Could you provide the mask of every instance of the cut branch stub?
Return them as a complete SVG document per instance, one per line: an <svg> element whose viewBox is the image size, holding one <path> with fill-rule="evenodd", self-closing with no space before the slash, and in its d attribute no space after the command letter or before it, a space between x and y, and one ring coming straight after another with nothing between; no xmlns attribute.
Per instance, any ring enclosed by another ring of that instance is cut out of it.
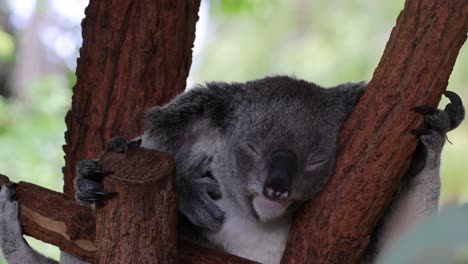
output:
<svg viewBox="0 0 468 264"><path fill-rule="evenodd" d="M177 238L176 234L177 212L177 202L174 184L175 166L173 159L169 156L161 152L142 148L130 148L126 154L111 153L105 152L99 161L104 170L113 171L113 175L106 177L103 182L107 192L118 192L116 196L96 206L96 243L98 250L98 263L176 263Z"/></svg>
<svg viewBox="0 0 468 264"><path fill-rule="evenodd" d="M96 252L96 248L94 244L95 236L95 219L94 214L91 208L78 205L73 199L69 199L63 194L29 183L23 182L19 182L15 190L17 198L20 203L19 219L22 227L23 233L57 246L62 250L77 256L87 261L94 262ZM0 174L0 185L11 185L8 177Z"/></svg>

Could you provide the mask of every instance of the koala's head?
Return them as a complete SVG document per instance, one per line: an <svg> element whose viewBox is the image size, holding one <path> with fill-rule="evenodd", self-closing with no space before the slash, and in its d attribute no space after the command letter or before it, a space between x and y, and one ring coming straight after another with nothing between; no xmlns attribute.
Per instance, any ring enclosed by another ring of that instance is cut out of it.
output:
<svg viewBox="0 0 468 264"><path fill-rule="evenodd" d="M226 130L226 139L229 156L228 169L232 174L228 176L233 179L235 188L230 195L235 196L236 200L251 211L261 222L267 222L278 218L290 212L299 204L310 199L321 190L330 178L337 151L337 143L340 129L346 118L346 113L339 106L339 99L335 98L325 89L307 82L284 77L275 77L255 81L247 83L232 120Z"/></svg>

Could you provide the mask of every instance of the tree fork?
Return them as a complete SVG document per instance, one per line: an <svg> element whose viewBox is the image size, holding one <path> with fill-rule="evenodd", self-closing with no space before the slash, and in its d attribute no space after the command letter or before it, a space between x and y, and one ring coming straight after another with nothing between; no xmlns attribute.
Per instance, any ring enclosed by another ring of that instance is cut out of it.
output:
<svg viewBox="0 0 468 264"><path fill-rule="evenodd" d="M439 1L435 0L407 0L404 9L399 16L386 47L382 58L362 98L342 131L340 139L340 151L334 170L334 175L323 191L300 212L296 216L281 263L356 263L367 247L372 231L389 202L399 181L409 165L408 163L418 140L408 132L420 126L422 122L422 116L411 112L411 108L418 105L436 106L448 83L449 77L460 49L466 39L468 27L468 0Z"/></svg>

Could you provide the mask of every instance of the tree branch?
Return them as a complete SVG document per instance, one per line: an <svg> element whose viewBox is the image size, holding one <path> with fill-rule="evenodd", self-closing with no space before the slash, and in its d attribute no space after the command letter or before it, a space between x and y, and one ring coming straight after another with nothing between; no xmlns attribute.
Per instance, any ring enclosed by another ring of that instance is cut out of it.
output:
<svg viewBox="0 0 468 264"><path fill-rule="evenodd" d="M411 112L411 108L418 105L427 105L436 106L447 84L458 53L466 38L468 26L468 1L464 0L438 1L434 0L407 0L394 28L382 58L364 94L342 132L340 143L341 150L334 169L334 174L324 191L308 204L306 209L296 215L282 263L355 263L366 248L373 230L393 194L397 184L407 167L417 142L416 138L410 135L409 131L421 125L422 117Z"/></svg>

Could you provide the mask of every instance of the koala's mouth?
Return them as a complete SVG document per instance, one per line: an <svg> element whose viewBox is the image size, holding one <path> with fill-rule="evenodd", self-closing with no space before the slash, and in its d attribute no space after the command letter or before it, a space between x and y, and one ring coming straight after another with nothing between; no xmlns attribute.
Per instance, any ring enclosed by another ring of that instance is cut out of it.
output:
<svg viewBox="0 0 468 264"><path fill-rule="evenodd" d="M269 199L262 195L258 195L253 197L252 201L252 205L256 215L261 222L267 222L271 220L276 219L282 216L286 213L289 206L291 205L292 201L288 200L275 200Z"/></svg>
<svg viewBox="0 0 468 264"><path fill-rule="evenodd" d="M256 204L257 205L260 207L267 209L280 209L288 206L291 202L286 200L275 200L269 199L262 195L259 195L253 198L254 208Z"/></svg>

